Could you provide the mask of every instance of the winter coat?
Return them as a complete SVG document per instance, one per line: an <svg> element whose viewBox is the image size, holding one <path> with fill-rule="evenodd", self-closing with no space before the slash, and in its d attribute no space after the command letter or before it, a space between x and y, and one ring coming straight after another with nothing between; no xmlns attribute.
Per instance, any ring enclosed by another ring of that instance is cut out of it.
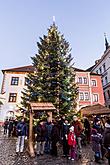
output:
<svg viewBox="0 0 110 165"><path fill-rule="evenodd" d="M6 120L4 123L4 129L7 129L8 127L9 122Z"/></svg>
<svg viewBox="0 0 110 165"><path fill-rule="evenodd" d="M64 122L62 126L62 130L61 134L63 138L66 138L66 136L69 132L69 130L70 124L66 124Z"/></svg>
<svg viewBox="0 0 110 165"><path fill-rule="evenodd" d="M51 134L51 138L52 142L58 143L56 142L60 141L59 132L58 125L56 124L54 125L53 126Z"/></svg>
<svg viewBox="0 0 110 165"><path fill-rule="evenodd" d="M9 130L13 130L13 121L9 121L8 128Z"/></svg>
<svg viewBox="0 0 110 165"><path fill-rule="evenodd" d="M75 135L73 132L69 132L68 137L68 145L74 147L76 146L76 142Z"/></svg>
<svg viewBox="0 0 110 165"><path fill-rule="evenodd" d="M96 129L92 129L91 139L92 143L92 150L95 152L100 152L101 150L102 136L101 134L97 133L97 130Z"/></svg>
<svg viewBox="0 0 110 165"><path fill-rule="evenodd" d="M27 127L26 123L21 121L21 122L18 123L16 127L17 136L27 136Z"/></svg>
<svg viewBox="0 0 110 165"><path fill-rule="evenodd" d="M43 125L39 124L37 127L36 125L35 132L37 135L36 140L37 142L41 142L45 141L46 137L46 128L44 124Z"/></svg>
<svg viewBox="0 0 110 165"><path fill-rule="evenodd" d="M77 121L73 123L74 129L74 130L76 137L80 137L82 132L83 132L83 128L81 122Z"/></svg>
<svg viewBox="0 0 110 165"><path fill-rule="evenodd" d="M51 135L52 129L53 126L51 122L48 122L45 124L46 128L46 139L51 139Z"/></svg>
<svg viewBox="0 0 110 165"><path fill-rule="evenodd" d="M104 146L107 150L109 146L110 148L110 125L106 123L105 125L104 136Z"/></svg>

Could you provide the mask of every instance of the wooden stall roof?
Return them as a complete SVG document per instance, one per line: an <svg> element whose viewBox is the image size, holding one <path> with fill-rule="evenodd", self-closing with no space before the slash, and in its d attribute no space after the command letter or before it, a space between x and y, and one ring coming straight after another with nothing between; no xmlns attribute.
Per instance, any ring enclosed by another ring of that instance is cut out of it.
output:
<svg viewBox="0 0 110 165"><path fill-rule="evenodd" d="M84 116L95 115L99 115L110 114L110 109L100 104L95 104L97 105L87 106L85 107L80 110L81 114Z"/></svg>
<svg viewBox="0 0 110 165"><path fill-rule="evenodd" d="M56 109L53 104L48 102L44 103L40 102L32 102L31 104L30 102L31 109L35 111L40 111L38 110L42 111L40 110L45 111L50 111L48 110L52 111L56 110Z"/></svg>

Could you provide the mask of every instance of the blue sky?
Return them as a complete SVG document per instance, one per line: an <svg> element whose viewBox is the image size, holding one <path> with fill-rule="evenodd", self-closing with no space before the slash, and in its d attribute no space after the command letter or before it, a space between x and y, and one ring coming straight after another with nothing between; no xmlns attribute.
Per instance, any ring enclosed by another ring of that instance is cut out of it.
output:
<svg viewBox="0 0 110 165"><path fill-rule="evenodd" d="M72 50L71 52L74 58L75 66L83 69L87 68L94 64L95 60L101 57L105 49L104 42L104 31L107 35L108 41L110 41L110 1L108 0L48 0L0 0L0 70L9 68L13 67L17 67L27 65L32 63L30 57L33 56L37 53L37 47L36 43L43 34L47 34L47 30L52 23L52 17L55 16L56 18L56 23L60 32L64 34L65 38L70 44ZM0 84L2 80L2 71L0 74Z"/></svg>

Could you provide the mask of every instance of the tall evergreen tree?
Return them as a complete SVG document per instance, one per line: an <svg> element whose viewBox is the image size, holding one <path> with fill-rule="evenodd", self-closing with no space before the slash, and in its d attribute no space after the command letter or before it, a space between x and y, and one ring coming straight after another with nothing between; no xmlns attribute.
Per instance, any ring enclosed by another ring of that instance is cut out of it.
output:
<svg viewBox="0 0 110 165"><path fill-rule="evenodd" d="M73 109L76 105L76 101L78 93L77 86L75 82L75 75L73 67L74 63L73 64L73 59L71 55L71 50L69 47L69 43L65 40L63 35L61 35L56 26L54 22L53 24L48 30L48 34L43 36L43 38L40 37L40 42L37 42L38 49L38 53L33 57L31 57L33 62L33 65L35 69L34 73L32 73L28 74L28 78L30 83L28 83L27 88L23 93L22 102L25 107L27 104L27 100L31 101L52 102L59 111L61 113L67 113L69 109L70 110Z"/></svg>

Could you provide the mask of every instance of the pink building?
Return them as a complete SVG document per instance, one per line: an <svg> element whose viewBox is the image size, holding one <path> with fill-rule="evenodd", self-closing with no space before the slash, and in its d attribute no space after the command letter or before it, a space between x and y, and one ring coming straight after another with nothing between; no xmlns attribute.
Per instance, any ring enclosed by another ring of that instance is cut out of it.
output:
<svg viewBox="0 0 110 165"><path fill-rule="evenodd" d="M79 109L86 106L90 105L99 104L103 105L105 104L104 99L102 84L101 80L101 76L99 74L93 73L83 70L75 68L76 76L76 82L78 83L79 91L78 105L77 109Z"/></svg>

